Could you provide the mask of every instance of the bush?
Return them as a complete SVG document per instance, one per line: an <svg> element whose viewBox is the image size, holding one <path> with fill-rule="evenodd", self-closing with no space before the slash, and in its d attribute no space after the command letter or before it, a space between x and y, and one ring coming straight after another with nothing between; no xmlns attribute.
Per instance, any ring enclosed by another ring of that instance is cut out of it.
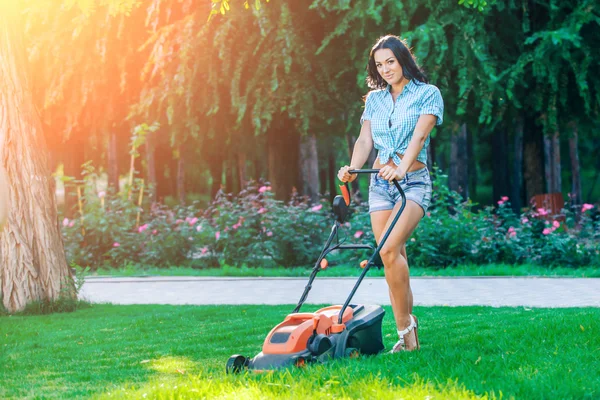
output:
<svg viewBox="0 0 600 400"><path fill-rule="evenodd" d="M205 211L194 204L188 207L151 205L144 200L139 208L126 193L96 193L91 183L95 178L92 169L81 184L86 188L81 198L82 212L75 220L64 218L62 225L67 256L70 262L95 269L100 266L119 267L133 263L161 267L188 265L203 268L224 264L255 267L292 266L311 266L319 256L334 220L330 205L324 201L312 206L305 198L296 196L288 203L275 200L268 184L252 182L237 196L220 193ZM565 218L557 221L548 218L546 210L540 209L517 214L512 211L508 198L500 199L495 207L489 206L477 211L474 202L462 200L458 194L448 189L446 176L435 171L433 203L406 246L410 263L421 267L442 268L458 264L525 263L546 266L600 266L598 222L589 215L596 208L592 205L576 206L564 211ZM341 239L353 243L374 243L367 206L363 204L351 206L348 222L342 226ZM366 256L365 252L344 251L332 255L332 260L352 264ZM131 189L134 194L142 189L137 184Z"/></svg>

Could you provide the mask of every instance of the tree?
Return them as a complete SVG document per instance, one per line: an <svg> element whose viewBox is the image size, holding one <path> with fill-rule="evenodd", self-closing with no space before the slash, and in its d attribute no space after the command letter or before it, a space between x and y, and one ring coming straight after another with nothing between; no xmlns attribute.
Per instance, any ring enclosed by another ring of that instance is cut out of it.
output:
<svg viewBox="0 0 600 400"><path fill-rule="evenodd" d="M47 164L47 153L40 119L34 107L27 76L25 53L17 10L6 2L1 2L0 9L0 88L0 160L8 175L8 195L11 206L8 217L8 224L0 234L0 287L3 306L11 312L22 310L29 302L39 300L54 300L61 296L75 296L74 287L66 260L60 230L58 225L53 182Z"/></svg>

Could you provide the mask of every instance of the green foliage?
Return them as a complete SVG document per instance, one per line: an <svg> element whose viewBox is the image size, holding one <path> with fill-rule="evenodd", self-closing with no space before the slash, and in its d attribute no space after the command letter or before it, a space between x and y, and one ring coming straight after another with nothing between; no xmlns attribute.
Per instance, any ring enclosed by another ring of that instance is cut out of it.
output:
<svg viewBox="0 0 600 400"><path fill-rule="evenodd" d="M216 250L223 262L231 265L268 266L289 266L308 265L315 262L320 252L323 239L330 226L329 213L323 205L309 205L308 199L294 198L288 204L275 200L269 186L257 186L251 182L248 187L235 198L223 195L219 196L207 211L210 224L221 233L216 245Z"/></svg>
<svg viewBox="0 0 600 400"><path fill-rule="evenodd" d="M63 235L69 261L83 266L117 268L133 264L161 267L188 265L197 268L215 267L221 264L256 267L277 267L312 266L320 253L333 223L333 216L327 204L309 205L307 198L294 197L288 204L275 200L269 186L252 182L236 197L221 192L205 211L195 205L171 208L164 206L145 204L140 223L137 222L138 207L121 195L108 194L103 200L93 191L85 191L83 217L63 221ZM546 210L531 210L518 216L511 210L508 197L499 201L497 207L489 206L475 212L476 205L470 201L463 202L460 195L447 189L447 177L438 171L435 179L432 205L407 244L410 264L424 268L441 268L467 264L482 265L502 263L539 265L545 267L567 267L600 266L600 222L592 218L589 204L585 210L565 210L565 217L558 222L545 217ZM348 222L341 227L340 239L352 243L374 243L367 206L363 204L352 208ZM366 252L334 252L329 259L334 262L355 265L367 256ZM93 173L87 173L87 182L93 179Z"/></svg>

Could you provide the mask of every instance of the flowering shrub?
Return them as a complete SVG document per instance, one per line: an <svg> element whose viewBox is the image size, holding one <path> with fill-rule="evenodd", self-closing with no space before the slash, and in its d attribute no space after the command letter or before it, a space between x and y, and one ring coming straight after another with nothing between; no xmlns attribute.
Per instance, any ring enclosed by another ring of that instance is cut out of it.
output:
<svg viewBox="0 0 600 400"><path fill-rule="evenodd" d="M62 218L62 231L69 262L91 267L108 266L119 267L130 263L157 266L190 265L204 268L221 264L257 266L312 266L320 253L334 220L330 205L324 202L311 206L306 199L296 196L288 203L275 200L269 186L252 181L237 197L220 193L208 209L202 210L196 206L170 208L142 202L140 207L125 194L95 193L86 176L85 189L81 199L81 211L75 219ZM600 266L600 237L599 222L592 217L597 208L589 203L566 210L559 219L550 219L548 209L532 209L519 215L512 211L509 198L503 197L494 207L489 206L477 211L471 201L463 202L458 194L448 189L445 175L434 175L434 191L432 203L407 245L410 265L437 268L460 264L529 263L547 266ZM351 205L348 221L343 225L340 238L350 243L374 243L367 205ZM331 256L334 261L354 263L365 258L367 252L343 251ZM133 187L132 193L140 192L140 187Z"/></svg>

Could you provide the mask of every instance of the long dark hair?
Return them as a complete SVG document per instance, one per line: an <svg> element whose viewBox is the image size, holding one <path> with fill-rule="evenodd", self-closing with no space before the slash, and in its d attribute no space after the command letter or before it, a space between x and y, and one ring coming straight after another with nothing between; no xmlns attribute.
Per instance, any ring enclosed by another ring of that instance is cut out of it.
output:
<svg viewBox="0 0 600 400"><path fill-rule="evenodd" d="M368 86L372 89L383 89L387 87L387 82L381 76L377 70L374 57L375 52L380 49L390 49L402 67L404 77L410 80L416 80L424 83L428 83L428 79L422 69L418 66L414 56L408 47L405 41L394 35L387 35L378 39L372 48L369 55L369 60L367 66L368 75L366 79Z"/></svg>

